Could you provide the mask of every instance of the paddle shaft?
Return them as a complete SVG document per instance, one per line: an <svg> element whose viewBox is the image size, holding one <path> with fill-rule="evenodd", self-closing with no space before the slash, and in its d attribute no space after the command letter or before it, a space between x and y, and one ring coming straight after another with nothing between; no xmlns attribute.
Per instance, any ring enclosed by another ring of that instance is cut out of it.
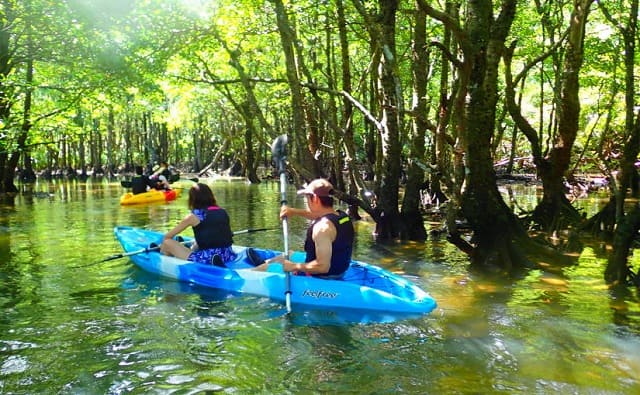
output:
<svg viewBox="0 0 640 395"><path fill-rule="evenodd" d="M125 188L131 188L132 186L132 181L130 180L122 180L121 182L121 186ZM192 178L187 178L183 180L186 180L191 181L195 183L196 183L200 180L196 177Z"/></svg>
<svg viewBox="0 0 640 395"><path fill-rule="evenodd" d="M277 137L272 144L272 156L275 161L279 171L280 181L281 207L287 205L286 194L287 181L286 172L286 146L288 139L287 135L284 134ZM285 302L287 310L287 314L291 312L291 276L289 272L285 272ZM284 259L289 260L288 232L288 222L286 216L282 220L284 243Z"/></svg>
<svg viewBox="0 0 640 395"><path fill-rule="evenodd" d="M146 253L159 250L160 246L150 248L146 248L126 253L115 254L98 262L104 262L125 257L131 256L139 254ZM256 228L254 229L246 229L238 231L234 231L232 235L237 235L241 234L257 232L262 231L274 230L276 228ZM184 241L183 243L189 243L192 241Z"/></svg>
<svg viewBox="0 0 640 395"><path fill-rule="evenodd" d="M285 294L285 300L287 311L291 313L291 282L290 273L286 271L285 279L286 283ZM287 217L284 217L282 221L283 234L284 240L284 258L288 260L289 258L288 231L288 222ZM281 192L281 206L287 205L286 196L286 176L285 172L281 172L280 176Z"/></svg>
<svg viewBox="0 0 640 395"><path fill-rule="evenodd" d="M132 251L132 252L116 254L106 258L98 262L104 262L116 259L135 255L148 252L155 251L160 249L160 245L155 247L149 248L145 248L140 250Z"/></svg>

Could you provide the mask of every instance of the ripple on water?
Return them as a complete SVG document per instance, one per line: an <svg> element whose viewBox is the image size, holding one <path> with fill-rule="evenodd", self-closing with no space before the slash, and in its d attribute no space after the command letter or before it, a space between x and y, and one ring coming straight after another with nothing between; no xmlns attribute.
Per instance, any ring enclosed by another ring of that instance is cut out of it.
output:
<svg viewBox="0 0 640 395"><path fill-rule="evenodd" d="M239 297L171 281L140 271L126 258L96 263L122 250L112 234L115 224L168 230L189 212L185 198L176 204L131 208L120 208L116 201L123 191L119 183L101 182L85 189L99 193L70 193L63 199L26 201L19 195L14 206L0 217L9 221L0 240L0 362L0 393L116 394L125 393L397 393L451 393L528 394L571 393L640 394L637 373L640 369L640 308L635 290L614 294L602 281L605 264L601 251L585 249L576 265L552 271L529 271L520 278L503 280L468 271L468 258L443 240L430 237L427 243L404 243L381 246L371 240L373 222L358 221L358 241L353 254L359 259L407 274L436 298L439 308L428 316L385 324L353 324L323 325L335 315L286 314L282 306L263 298ZM216 184L216 196L229 211L237 229L278 226L279 184L266 182L256 186ZM243 235L237 242L262 247L282 246L282 235L278 231ZM290 221L290 245L297 249L303 244L305 221ZM59 183L74 191L88 184Z"/></svg>
<svg viewBox="0 0 640 395"><path fill-rule="evenodd" d="M29 363L26 357L14 355L7 357L0 367L0 375L7 375L25 372L29 367Z"/></svg>

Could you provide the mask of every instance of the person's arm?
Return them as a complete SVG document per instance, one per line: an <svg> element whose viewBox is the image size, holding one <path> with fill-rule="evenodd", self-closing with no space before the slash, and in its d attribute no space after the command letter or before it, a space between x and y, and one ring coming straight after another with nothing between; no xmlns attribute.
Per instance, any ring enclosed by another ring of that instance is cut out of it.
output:
<svg viewBox="0 0 640 395"><path fill-rule="evenodd" d="M174 239L173 238L189 226L196 226L199 222L198 217L191 213L190 213L172 229L163 236L163 240L161 245L160 252L165 255L174 256L181 259L187 259L193 250L187 247L182 243Z"/></svg>
<svg viewBox="0 0 640 395"><path fill-rule="evenodd" d="M165 168L162 166L160 166L156 171L155 170L151 176L152 177L156 177L160 175L164 170Z"/></svg>
<svg viewBox="0 0 640 395"><path fill-rule="evenodd" d="M302 264L292 262L284 259L283 266L284 271L300 271L312 274L324 274L329 272L331 266L332 250L332 244L336 237L337 233L336 229L332 222L325 218L314 225L312 232L312 237L314 241L316 250L316 258L312 261Z"/></svg>
<svg viewBox="0 0 640 395"><path fill-rule="evenodd" d="M188 227L192 226L196 226L200 221L194 214L190 213L179 223L172 229L163 235L163 239L171 239L180 233Z"/></svg>
<svg viewBox="0 0 640 395"><path fill-rule="evenodd" d="M284 219L282 218L287 217L299 216L311 220L318 218L318 215L316 215L307 209L301 209L290 207L286 205L282 205L280 213L280 219Z"/></svg>

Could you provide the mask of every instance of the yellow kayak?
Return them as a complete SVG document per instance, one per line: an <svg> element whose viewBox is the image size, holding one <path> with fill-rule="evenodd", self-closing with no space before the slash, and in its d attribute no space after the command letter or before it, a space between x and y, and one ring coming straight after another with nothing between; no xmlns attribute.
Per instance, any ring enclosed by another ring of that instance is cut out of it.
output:
<svg viewBox="0 0 640 395"><path fill-rule="evenodd" d="M176 199L180 196L182 189L177 187L176 189L166 190L168 191L158 190L150 190L146 192L134 195L133 193L129 192L120 197L120 205L131 205L151 203L158 202L166 202L171 201Z"/></svg>

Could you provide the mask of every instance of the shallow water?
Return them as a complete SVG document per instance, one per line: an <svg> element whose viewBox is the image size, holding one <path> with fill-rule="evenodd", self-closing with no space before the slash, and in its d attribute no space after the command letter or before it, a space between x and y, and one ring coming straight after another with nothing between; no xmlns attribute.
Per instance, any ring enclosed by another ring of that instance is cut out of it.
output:
<svg viewBox="0 0 640 395"><path fill-rule="evenodd" d="M198 289L141 272L125 258L97 262L121 251L112 233L116 224L168 230L187 213L185 194L174 203L122 208L116 200L125 191L114 181L40 183L0 206L0 393L118 394L123 393L343 393L552 394L631 394L640 393L640 310L637 293L613 294L601 279L606 257L597 246L584 248L577 265L552 274L535 270L516 280L495 279L468 273L465 257L445 242L412 243L380 246L372 242L373 223L358 222L355 257L408 275L436 298L439 307L427 316L387 323L320 325L304 316L286 316L281 305L253 296L233 296L221 291ZM230 211L233 230L270 227L278 229L235 236L236 243L279 249L284 244L277 217L280 198L277 182L251 186L240 182L211 183L221 205ZM304 221L290 220L289 246L302 246ZM291 189L290 204L301 204Z"/></svg>

